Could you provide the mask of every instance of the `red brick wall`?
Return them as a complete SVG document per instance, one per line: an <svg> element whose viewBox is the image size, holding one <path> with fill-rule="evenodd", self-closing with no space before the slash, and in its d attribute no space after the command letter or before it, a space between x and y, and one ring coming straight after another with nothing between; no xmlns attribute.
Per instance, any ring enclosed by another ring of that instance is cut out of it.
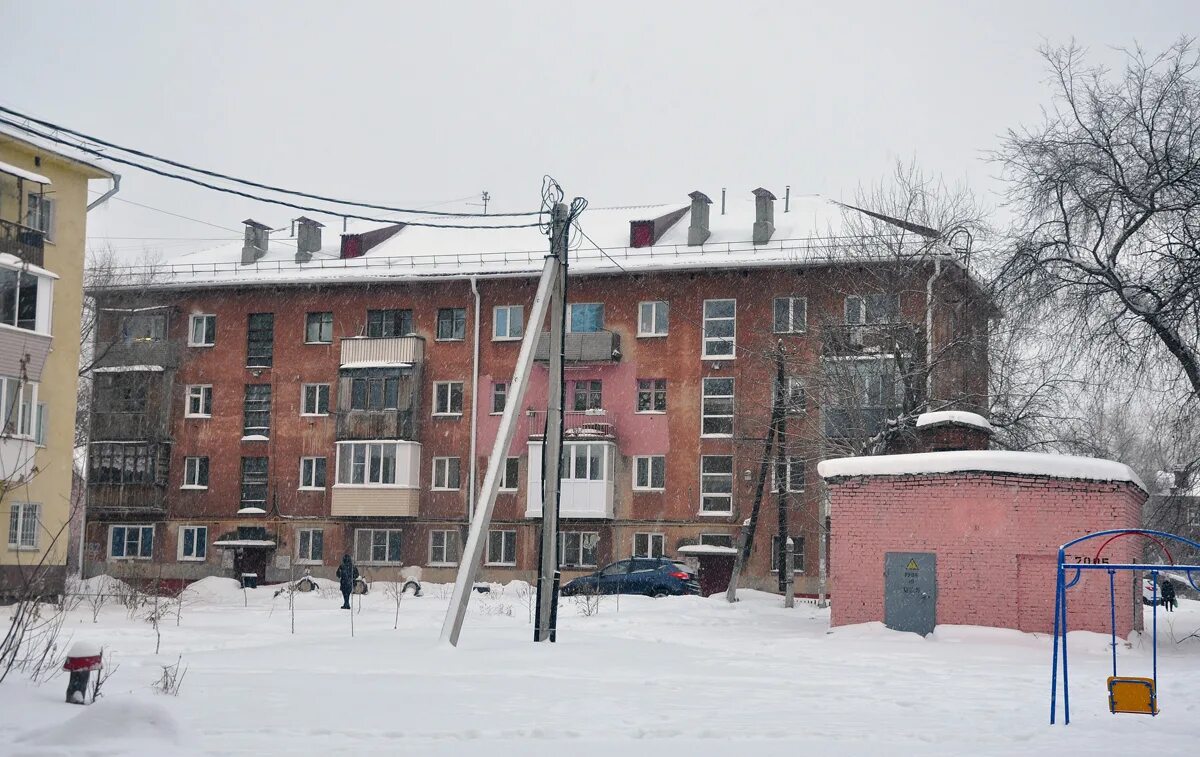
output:
<svg viewBox="0 0 1200 757"><path fill-rule="evenodd" d="M1144 493L1132 484L1078 481L1023 475L965 472L953 474L861 477L830 480L833 547L830 568L833 597L832 624L841 625L884 620L884 555L888 552L934 552L937 556L937 622L1016 628L1032 632L1051 632L1053 620L1055 559L1060 545L1087 533L1107 529L1139 527ZM1109 632L1110 624L1108 573L1086 570L1080 582L1068 592L1070 629ZM1133 573L1117 573L1117 632L1123 637L1140 624L1140 593L1135 594ZM1100 556L1112 562L1136 562L1143 543L1138 537L1114 540ZM1067 559L1094 558L1103 540L1091 540L1068 550Z"/></svg>

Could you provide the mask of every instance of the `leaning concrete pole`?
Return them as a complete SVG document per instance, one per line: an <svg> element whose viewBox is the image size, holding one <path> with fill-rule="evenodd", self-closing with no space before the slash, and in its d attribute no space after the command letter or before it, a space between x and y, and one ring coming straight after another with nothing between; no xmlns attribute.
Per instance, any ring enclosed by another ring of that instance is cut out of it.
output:
<svg viewBox="0 0 1200 757"><path fill-rule="evenodd" d="M456 646L459 639L472 588L477 577L499 488L501 472L516 430L518 415L522 408L534 360L535 348L548 307L551 294L559 273L559 262L553 255L546 259L532 306L519 353L507 401L501 419L481 489L481 496L476 508L455 583L454 590L441 633L441 640Z"/></svg>
<svg viewBox="0 0 1200 757"><path fill-rule="evenodd" d="M537 591L537 608L534 640L541 642L555 640L555 606L557 598L555 579L558 568L558 518L561 487L564 377L563 373L564 327L566 302L567 242L567 206L560 203L553 208L552 219L551 253L558 262L558 275L555 279L550 306L548 402L544 441L541 549Z"/></svg>

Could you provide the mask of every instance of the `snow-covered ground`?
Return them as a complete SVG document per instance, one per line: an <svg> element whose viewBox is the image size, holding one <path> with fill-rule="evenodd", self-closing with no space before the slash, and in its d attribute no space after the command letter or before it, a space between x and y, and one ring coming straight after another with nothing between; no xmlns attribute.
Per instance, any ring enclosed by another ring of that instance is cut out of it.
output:
<svg viewBox="0 0 1200 757"><path fill-rule="evenodd" d="M526 594L515 583L490 596L475 595L459 649L441 647L437 641L450 587L427 585L424 597L405 596L394 631L395 601L379 589L361 599L361 610L342 612L337 592L296 594L294 635L287 600L268 587L242 593L230 579L206 579L189 592L180 623L164 621L159 655L152 626L117 606L104 607L96 624L86 604L72 612L66 629L75 639L100 642L118 666L98 703L85 708L64 704L65 677L38 686L11 678L0 686L0 753L28 755L139 754L201 754L606 755L987 754L1195 754L1200 731L1200 639L1174 642L1200 628L1200 602L1181 600L1180 610L1160 617L1160 716L1111 715L1106 710L1107 637L1083 632L1071 636L1072 725L1047 725L1051 641L1045 636L967 626L940 626L929 639L890 631L877 624L828 629L828 613L805 603L786 611L777 597L749 591L732 607L718 598L604 598L597 615L583 615L574 600L563 600L557 645L533 645ZM1123 675L1149 674L1148 639L1119 645ZM152 684L180 655L188 669L177 698L153 693Z"/></svg>

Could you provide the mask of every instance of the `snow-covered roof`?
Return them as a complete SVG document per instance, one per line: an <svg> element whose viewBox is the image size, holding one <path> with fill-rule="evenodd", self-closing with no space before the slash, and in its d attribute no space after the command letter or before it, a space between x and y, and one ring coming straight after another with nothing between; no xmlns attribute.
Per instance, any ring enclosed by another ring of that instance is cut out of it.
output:
<svg viewBox="0 0 1200 757"><path fill-rule="evenodd" d="M860 476L894 476L970 472L1011 473L1021 475L1036 475L1065 479L1128 482L1148 492L1146 487L1135 472L1125 464L1105 459L1040 453L1004 451L947 451L912 454L838 458L822 461L818 465L818 474L827 479Z"/></svg>
<svg viewBox="0 0 1200 757"><path fill-rule="evenodd" d="M267 513L264 508L250 506L252 507L243 507L238 510L236 514L243 515L259 515Z"/></svg>
<svg viewBox="0 0 1200 757"><path fill-rule="evenodd" d="M0 172L8 174L26 180L45 185L51 184L51 180L43 175L23 169L3 161L0 161Z"/></svg>
<svg viewBox="0 0 1200 757"><path fill-rule="evenodd" d="M963 411L938 411L920 414L916 421L916 427L921 428L931 426L955 424L975 427L992 433L994 429L990 423L979 414Z"/></svg>
<svg viewBox="0 0 1200 757"><path fill-rule="evenodd" d="M767 267L827 264L865 256L859 237L844 237L844 213L860 212L818 195L793 196L787 213L782 200L775 201L775 231L768 243L756 246L751 240L755 216L754 199L729 200L723 215L717 202L710 206L710 236L701 247L686 244L691 211L688 202L587 209L577 222L585 235L570 231L572 273L580 274L724 267ZM272 234L264 256L253 264L241 265L243 242L233 242L208 250L189 253L153 266L129 267L139 283L158 288L288 283L303 284L481 276L532 276L542 269L549 242L541 228L449 229L406 225L358 258L340 259L340 219L329 221L320 248L308 263L295 262L296 242L284 232ZM630 248L630 223L651 220L677 217L649 247ZM929 243L928 238L883 223L877 227L893 244L898 238L915 250ZM536 223L537 216L513 217L496 216L492 224ZM355 221L347 230L355 234L388 226ZM429 222L464 223L462 218L423 217ZM486 219L466 219L471 223L489 223Z"/></svg>

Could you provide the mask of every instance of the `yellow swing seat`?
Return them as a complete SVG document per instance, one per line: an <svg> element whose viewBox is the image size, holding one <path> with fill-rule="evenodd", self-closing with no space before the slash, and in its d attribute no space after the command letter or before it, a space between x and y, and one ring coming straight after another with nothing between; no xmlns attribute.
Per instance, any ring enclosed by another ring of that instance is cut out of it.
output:
<svg viewBox="0 0 1200 757"><path fill-rule="evenodd" d="M1159 711L1157 705L1155 682L1152 678L1111 676L1107 678L1110 712L1157 715Z"/></svg>

